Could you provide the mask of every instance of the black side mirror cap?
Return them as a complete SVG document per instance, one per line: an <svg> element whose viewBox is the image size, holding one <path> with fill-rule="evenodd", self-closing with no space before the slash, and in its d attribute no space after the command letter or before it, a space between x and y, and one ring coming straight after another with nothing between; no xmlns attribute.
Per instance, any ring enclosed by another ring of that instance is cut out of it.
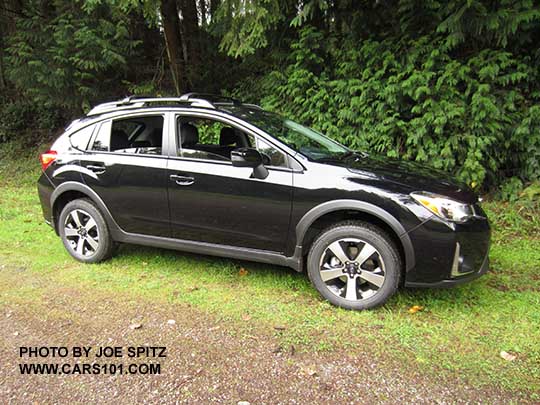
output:
<svg viewBox="0 0 540 405"><path fill-rule="evenodd" d="M233 167L250 167L254 169L253 172L252 177L260 179L265 179L268 175L268 170L264 167L262 155L254 148L244 147L242 148L238 148L231 151L231 159Z"/></svg>
<svg viewBox="0 0 540 405"><path fill-rule="evenodd" d="M257 150L253 148L244 147L242 148L238 148L231 151L231 157L232 165L236 167L249 167L254 168L262 164L263 160L261 154Z"/></svg>

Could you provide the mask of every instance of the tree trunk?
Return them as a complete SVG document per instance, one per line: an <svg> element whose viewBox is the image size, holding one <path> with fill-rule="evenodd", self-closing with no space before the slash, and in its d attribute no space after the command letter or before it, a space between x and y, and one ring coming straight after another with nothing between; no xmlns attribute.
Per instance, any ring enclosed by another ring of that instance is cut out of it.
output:
<svg viewBox="0 0 540 405"><path fill-rule="evenodd" d="M207 13L206 0L200 0L199 3L200 8L201 12L201 26L205 27L208 21L207 18Z"/></svg>
<svg viewBox="0 0 540 405"><path fill-rule="evenodd" d="M162 19L166 45L168 57L176 94L180 95L184 89L182 77L183 65L182 55L181 53L182 47L180 29L180 23L176 0L161 0L160 11Z"/></svg>
<svg viewBox="0 0 540 405"><path fill-rule="evenodd" d="M182 35L186 51L185 57L187 78L191 86L197 83L197 79L199 75L200 61L201 60L200 53L199 28L198 21L197 5L196 0L180 0L182 15Z"/></svg>
<svg viewBox="0 0 540 405"><path fill-rule="evenodd" d="M321 8L317 6L314 10L312 17L311 24L318 29L318 31L324 32L327 28L326 23L326 18L325 13Z"/></svg>

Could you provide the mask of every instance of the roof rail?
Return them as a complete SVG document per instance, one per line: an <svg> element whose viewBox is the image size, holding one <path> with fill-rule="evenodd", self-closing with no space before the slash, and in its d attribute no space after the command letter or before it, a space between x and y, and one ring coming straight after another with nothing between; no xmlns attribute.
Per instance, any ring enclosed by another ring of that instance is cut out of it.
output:
<svg viewBox="0 0 540 405"><path fill-rule="evenodd" d="M188 93L181 96L182 99L187 100L191 100L200 99L208 101L212 103L215 107L219 105L227 104L231 104L235 106L240 106L263 110L259 105L253 104L244 103L238 100L231 97L206 93Z"/></svg>
<svg viewBox="0 0 540 405"><path fill-rule="evenodd" d="M103 114L107 112L139 108L153 104L159 104L174 103L187 104L193 107L199 107L203 108L216 109L216 104L230 103L234 105L244 105L253 108L260 108L259 106L248 104L243 104L239 101L230 97L204 93L187 93L179 97L153 97L137 96L133 95L117 101L104 103L97 105L88 112L86 116L91 116Z"/></svg>
<svg viewBox="0 0 540 405"><path fill-rule="evenodd" d="M200 93L193 92L189 93L183 94L180 98L187 101L199 99L201 100L205 100L209 102L214 103L226 102L240 105L241 102L231 97L219 95L208 93Z"/></svg>
<svg viewBox="0 0 540 405"><path fill-rule="evenodd" d="M246 103L242 103L242 106L251 108L261 110L263 110L264 109L260 106L256 104Z"/></svg>
<svg viewBox="0 0 540 405"><path fill-rule="evenodd" d="M91 109L87 114L87 116L99 115L108 112L130 109L139 108L152 104L167 103L174 103L187 104L194 107L198 107L214 109L216 108L210 101L201 98L187 97L184 96L180 97L157 97L153 98L149 97L129 96L119 101L109 102L100 104Z"/></svg>

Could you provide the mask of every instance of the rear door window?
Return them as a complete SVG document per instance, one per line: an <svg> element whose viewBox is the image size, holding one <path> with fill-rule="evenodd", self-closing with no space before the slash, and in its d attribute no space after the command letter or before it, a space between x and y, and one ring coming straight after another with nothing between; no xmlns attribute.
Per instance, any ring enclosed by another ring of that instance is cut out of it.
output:
<svg viewBox="0 0 540 405"><path fill-rule="evenodd" d="M95 151L109 151L110 140L111 126L111 121L106 121L101 124L99 128L91 149Z"/></svg>
<svg viewBox="0 0 540 405"><path fill-rule="evenodd" d="M162 115L156 116L144 115L146 116L134 117L104 122L99 129L92 146L92 150L131 154L146 154L161 155L163 142L163 127L164 119Z"/></svg>

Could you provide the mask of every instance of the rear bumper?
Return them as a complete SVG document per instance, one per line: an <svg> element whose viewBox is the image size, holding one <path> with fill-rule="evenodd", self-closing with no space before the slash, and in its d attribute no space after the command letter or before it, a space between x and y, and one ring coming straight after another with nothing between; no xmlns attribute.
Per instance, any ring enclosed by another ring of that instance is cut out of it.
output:
<svg viewBox="0 0 540 405"><path fill-rule="evenodd" d="M42 173L38 180L37 184L37 188L38 194L40 201L43 215L44 219L47 224L52 226L52 208L50 204L50 199L51 195L54 190L53 186L44 173Z"/></svg>

